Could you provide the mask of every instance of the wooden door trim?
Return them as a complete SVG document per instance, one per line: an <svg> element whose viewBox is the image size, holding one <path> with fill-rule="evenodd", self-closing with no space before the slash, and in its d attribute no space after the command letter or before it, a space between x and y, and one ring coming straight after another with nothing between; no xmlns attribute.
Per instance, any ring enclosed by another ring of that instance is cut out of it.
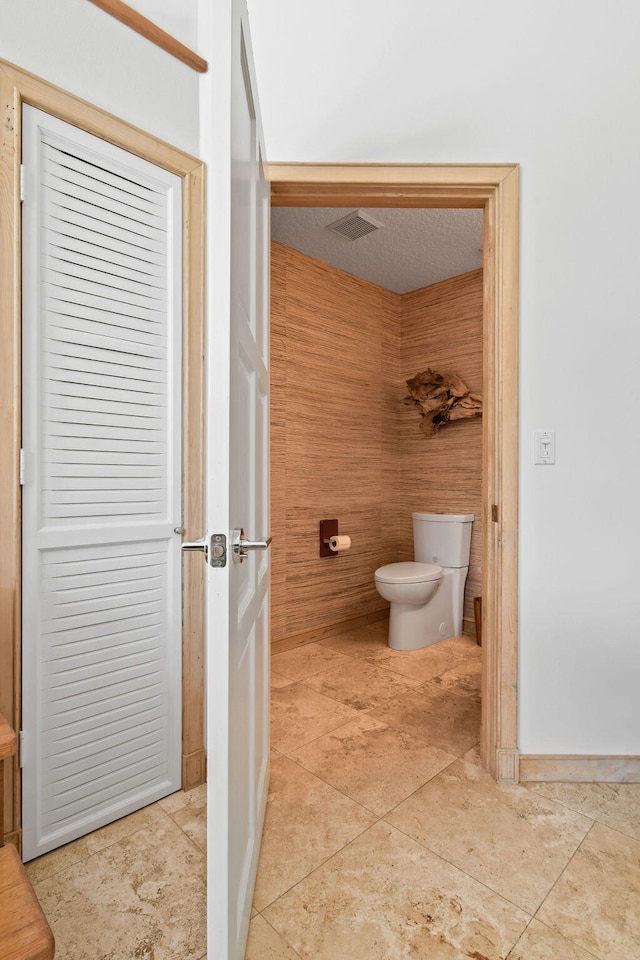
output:
<svg viewBox="0 0 640 960"><path fill-rule="evenodd" d="M483 268L484 272L484 376L482 529L483 533L483 641L481 753L484 767L500 782L519 781L517 737L518 587L518 278L519 240L519 167L515 164L444 165L324 164L277 164L268 164L273 206L484 208Z"/></svg>
<svg viewBox="0 0 640 960"><path fill-rule="evenodd" d="M21 730L21 492L19 482L19 454L21 443L21 228L20 203L21 119L23 102L40 109L180 176L183 188L183 525L189 538L201 537L204 526L204 221L205 166L198 160L104 111L7 62L0 60L1 135L0 142L0 336L3 347L0 358L0 538L4 548L0 552L0 710L9 718L14 729ZM188 788L205 780L204 724L204 566L200 563L184 563L183 596L183 787ZM20 777L17 757L12 769L5 772L5 819L9 836L20 837Z"/></svg>

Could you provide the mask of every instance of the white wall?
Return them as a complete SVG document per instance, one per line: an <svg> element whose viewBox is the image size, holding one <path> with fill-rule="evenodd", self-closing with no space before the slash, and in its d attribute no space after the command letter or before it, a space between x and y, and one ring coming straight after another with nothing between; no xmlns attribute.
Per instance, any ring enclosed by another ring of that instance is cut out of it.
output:
<svg viewBox="0 0 640 960"><path fill-rule="evenodd" d="M0 0L0 57L79 96L190 153L198 155L198 76L194 71L85 0ZM197 34L197 0L135 0L131 5L189 46L194 47Z"/></svg>
<svg viewBox="0 0 640 960"><path fill-rule="evenodd" d="M640 287L638 282L640 197L634 185L640 163L640 81L636 43L640 28L640 6L633 0L540 0L524 4L506 0L323 0L314 5L298 0L248 0L264 127L270 161L520 162L522 170L521 362L520 749L526 753L640 754L640 590L638 586L640 451L636 413L640 407ZM198 153L197 74L82 0L2 0L0 7L0 55L192 153ZM197 50L197 0L132 0L135 7ZM556 428L558 461L555 467L532 466L533 430Z"/></svg>
<svg viewBox="0 0 640 960"><path fill-rule="evenodd" d="M640 194L636 187L640 158L640 74L637 45L640 28L640 5L634 0L540 0L523 4L507 0L325 0L314 4L291 0L248 0L268 158L273 161L520 162L522 178L521 349L520 750L525 753L640 754L640 444L637 418L640 407ZM557 430L557 466L533 466L533 431L540 428Z"/></svg>

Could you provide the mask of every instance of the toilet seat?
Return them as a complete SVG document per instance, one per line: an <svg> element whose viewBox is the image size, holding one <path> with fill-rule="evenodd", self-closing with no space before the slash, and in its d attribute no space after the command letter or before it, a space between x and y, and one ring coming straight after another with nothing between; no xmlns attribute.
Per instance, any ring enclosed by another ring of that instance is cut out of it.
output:
<svg viewBox="0 0 640 960"><path fill-rule="evenodd" d="M375 573L375 579L383 583L416 583L439 580L443 572L442 567L434 564L410 561L388 564L377 569Z"/></svg>

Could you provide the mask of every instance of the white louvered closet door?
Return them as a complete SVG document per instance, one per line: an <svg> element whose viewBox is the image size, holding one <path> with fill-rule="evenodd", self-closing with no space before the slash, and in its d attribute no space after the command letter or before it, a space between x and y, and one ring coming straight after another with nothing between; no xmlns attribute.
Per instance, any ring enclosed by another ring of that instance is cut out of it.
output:
<svg viewBox="0 0 640 960"><path fill-rule="evenodd" d="M181 617L180 538L173 530L181 525L181 183L178 177L30 107L23 108L24 201L23 206L23 765L24 859L33 858L179 789L181 770Z"/></svg>

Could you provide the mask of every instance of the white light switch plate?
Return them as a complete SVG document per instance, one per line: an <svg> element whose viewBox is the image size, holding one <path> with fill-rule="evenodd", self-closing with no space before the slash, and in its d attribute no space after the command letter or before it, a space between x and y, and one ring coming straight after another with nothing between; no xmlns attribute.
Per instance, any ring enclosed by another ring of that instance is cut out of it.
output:
<svg viewBox="0 0 640 960"><path fill-rule="evenodd" d="M556 460L556 436L555 431L543 430L534 432L535 445L534 450L534 464L555 464Z"/></svg>

